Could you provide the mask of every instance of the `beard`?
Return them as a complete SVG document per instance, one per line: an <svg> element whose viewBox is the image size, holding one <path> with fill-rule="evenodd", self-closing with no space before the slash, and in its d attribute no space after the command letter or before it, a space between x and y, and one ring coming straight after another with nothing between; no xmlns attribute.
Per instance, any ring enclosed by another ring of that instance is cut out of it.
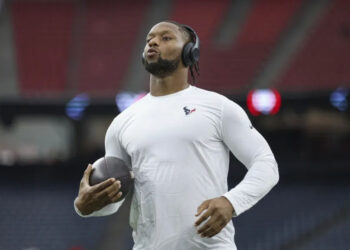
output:
<svg viewBox="0 0 350 250"><path fill-rule="evenodd" d="M144 66L147 71L151 74L160 78L163 78L170 75L172 73L177 69L180 61L180 57L177 58L173 60L168 60L162 59L159 55L157 62L148 63L147 60L144 60Z"/></svg>

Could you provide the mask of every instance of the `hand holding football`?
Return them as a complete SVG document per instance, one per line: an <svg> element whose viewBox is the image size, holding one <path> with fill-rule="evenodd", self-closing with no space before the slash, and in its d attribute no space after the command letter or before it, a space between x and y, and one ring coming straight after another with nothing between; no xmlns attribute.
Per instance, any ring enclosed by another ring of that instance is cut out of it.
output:
<svg viewBox="0 0 350 250"><path fill-rule="evenodd" d="M99 159L93 163L93 172L91 173L89 181L90 185L94 185L104 181L110 178L114 178L121 182L121 187L120 191L122 192L122 197L118 200L122 200L128 193L133 185L134 177L133 173L128 167L123 160L115 157L111 157L107 156L108 157L103 157Z"/></svg>

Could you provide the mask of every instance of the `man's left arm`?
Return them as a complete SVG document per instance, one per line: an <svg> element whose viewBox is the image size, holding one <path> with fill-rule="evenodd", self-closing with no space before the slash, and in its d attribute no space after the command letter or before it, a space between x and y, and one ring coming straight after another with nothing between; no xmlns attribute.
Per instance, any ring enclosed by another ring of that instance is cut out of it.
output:
<svg viewBox="0 0 350 250"><path fill-rule="evenodd" d="M202 227L198 228L198 233L205 237L211 237L220 232L223 227L231 220L232 216L237 216L250 208L254 205L270 191L277 183L279 179L278 167L273 154L268 144L264 138L252 125L248 117L242 108L232 101L226 99L223 101L221 126L222 138L224 142L239 161L245 165L248 171L241 182L222 196L217 198L205 201L198 207L197 217L204 211L206 212L196 221L195 225L198 226L206 219L210 218Z"/></svg>

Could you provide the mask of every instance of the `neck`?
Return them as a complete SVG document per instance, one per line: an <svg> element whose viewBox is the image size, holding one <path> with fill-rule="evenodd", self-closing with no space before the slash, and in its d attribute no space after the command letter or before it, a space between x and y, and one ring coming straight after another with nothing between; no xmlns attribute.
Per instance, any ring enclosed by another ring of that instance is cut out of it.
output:
<svg viewBox="0 0 350 250"><path fill-rule="evenodd" d="M189 85L187 81L188 71L186 68L181 68L172 73L171 75L161 78L151 74L150 77L150 91L151 95L155 96L159 96L171 94L182 90L188 87Z"/></svg>

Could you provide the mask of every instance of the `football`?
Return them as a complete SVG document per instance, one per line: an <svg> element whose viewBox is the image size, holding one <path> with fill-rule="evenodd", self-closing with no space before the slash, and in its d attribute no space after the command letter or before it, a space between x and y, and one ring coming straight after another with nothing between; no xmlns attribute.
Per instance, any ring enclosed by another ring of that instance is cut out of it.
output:
<svg viewBox="0 0 350 250"><path fill-rule="evenodd" d="M134 179L134 175L132 171L128 167L123 160L115 157L102 157L94 162L92 166L93 166L93 170L91 174L89 179L90 185L94 185L104 181L110 178L114 178L121 182L121 187L120 191L122 192L122 197L118 200L122 200L129 192L133 185Z"/></svg>

